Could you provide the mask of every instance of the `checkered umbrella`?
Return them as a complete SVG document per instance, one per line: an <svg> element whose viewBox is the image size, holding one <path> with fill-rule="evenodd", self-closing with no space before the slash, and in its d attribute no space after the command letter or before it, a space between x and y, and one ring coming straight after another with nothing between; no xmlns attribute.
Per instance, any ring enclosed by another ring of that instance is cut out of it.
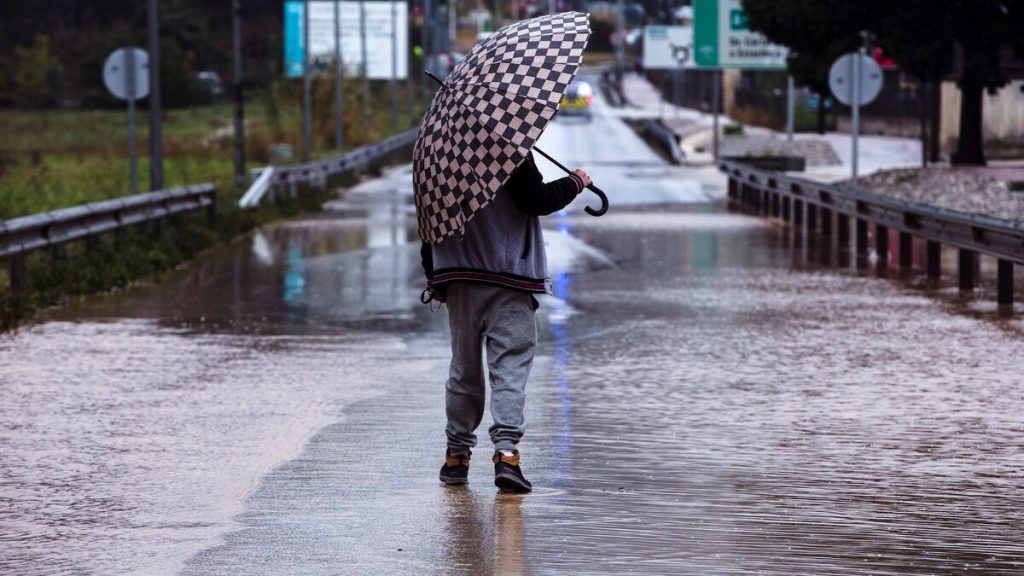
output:
<svg viewBox="0 0 1024 576"><path fill-rule="evenodd" d="M577 73L590 32L588 15L574 11L526 20L503 28L475 47L451 72L434 98L421 126L413 151L414 194L421 238L431 243L437 243L461 230L477 211L486 207L517 166L522 163L548 123L556 114L560 100Z"/></svg>

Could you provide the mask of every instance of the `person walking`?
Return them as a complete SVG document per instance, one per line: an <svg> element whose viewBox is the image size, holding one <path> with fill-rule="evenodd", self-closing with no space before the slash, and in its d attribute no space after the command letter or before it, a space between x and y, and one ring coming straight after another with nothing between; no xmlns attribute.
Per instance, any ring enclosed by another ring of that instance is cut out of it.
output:
<svg viewBox="0 0 1024 576"><path fill-rule="evenodd" d="M446 387L447 447L439 478L445 485L467 484L471 453L477 442L475 431L482 419L485 407L485 369L490 378L492 426L488 430L494 449L495 485L502 490L523 493L533 490L521 469L518 445L525 431L524 412L526 385L533 360L537 338L535 312L539 305L534 295L550 291L540 218L568 206L592 181L580 168L564 178L545 183L531 153L497 192L486 210L481 210L465 225L462 235L451 236L439 244L422 243L421 255L427 283L424 300L435 300L446 304L451 335L452 359Z"/></svg>

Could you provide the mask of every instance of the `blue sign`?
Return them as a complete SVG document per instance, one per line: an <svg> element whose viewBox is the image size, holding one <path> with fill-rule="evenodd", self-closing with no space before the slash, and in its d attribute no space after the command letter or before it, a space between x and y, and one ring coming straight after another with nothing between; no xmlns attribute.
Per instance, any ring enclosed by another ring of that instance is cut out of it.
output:
<svg viewBox="0 0 1024 576"><path fill-rule="evenodd" d="M284 33L284 58L286 77L303 77L304 59L304 36L303 32L304 14L304 5L302 1L289 0L284 3Z"/></svg>

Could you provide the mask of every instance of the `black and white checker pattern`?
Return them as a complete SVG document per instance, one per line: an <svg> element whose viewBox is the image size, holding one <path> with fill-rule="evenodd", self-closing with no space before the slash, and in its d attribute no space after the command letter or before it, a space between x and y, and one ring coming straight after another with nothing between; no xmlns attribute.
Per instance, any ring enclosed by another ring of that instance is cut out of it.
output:
<svg viewBox="0 0 1024 576"><path fill-rule="evenodd" d="M484 208L527 154L557 111L561 98L578 71L590 32L588 14L568 12L527 20L505 27L477 46L456 66L434 98L421 126L413 152L414 195L417 208L420 236L429 243L437 243L461 230L477 210Z"/></svg>

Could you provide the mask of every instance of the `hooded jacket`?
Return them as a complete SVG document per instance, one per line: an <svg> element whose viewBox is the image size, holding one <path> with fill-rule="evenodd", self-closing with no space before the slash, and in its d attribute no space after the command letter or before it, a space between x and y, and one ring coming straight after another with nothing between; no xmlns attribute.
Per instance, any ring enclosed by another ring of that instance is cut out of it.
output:
<svg viewBox="0 0 1024 576"><path fill-rule="evenodd" d="M462 234L455 234L436 245L422 244L421 256L429 290L444 292L446 284L459 281L485 283L533 293L548 293L548 278L543 237L538 216L550 214L567 206L583 190L583 181L574 174L548 183L544 182L531 153L496 193L489 205L476 212L466 224Z"/></svg>

